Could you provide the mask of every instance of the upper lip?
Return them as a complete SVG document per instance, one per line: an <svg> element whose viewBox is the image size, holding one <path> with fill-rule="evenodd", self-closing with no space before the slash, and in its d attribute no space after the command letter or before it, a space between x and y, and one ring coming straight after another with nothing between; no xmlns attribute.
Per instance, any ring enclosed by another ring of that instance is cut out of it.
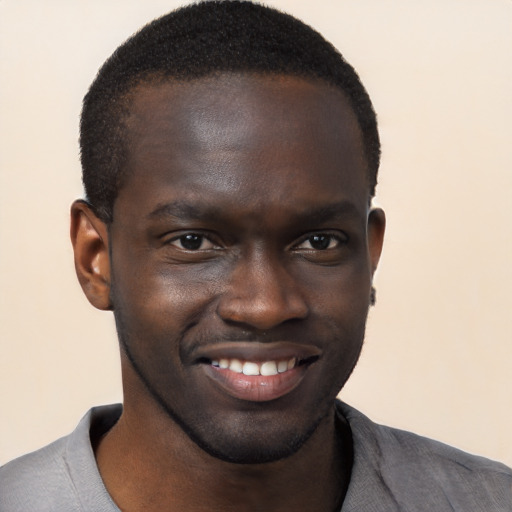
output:
<svg viewBox="0 0 512 512"><path fill-rule="evenodd" d="M193 351L193 358L197 363L208 361L223 359L238 359L248 361L260 362L282 360L288 360L295 357L298 361L302 361L314 358L316 359L320 357L322 352L318 347L308 344L302 344L286 341L267 342L249 341L231 341L227 342L219 342L203 345Z"/></svg>

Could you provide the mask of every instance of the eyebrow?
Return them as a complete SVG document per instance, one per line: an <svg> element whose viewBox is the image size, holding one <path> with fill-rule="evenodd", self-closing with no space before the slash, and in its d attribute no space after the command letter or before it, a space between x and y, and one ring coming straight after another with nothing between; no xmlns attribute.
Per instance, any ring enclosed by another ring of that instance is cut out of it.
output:
<svg viewBox="0 0 512 512"><path fill-rule="evenodd" d="M172 202L160 204L148 215L148 219L160 219L169 217L173 217L177 219L204 220L211 220L222 219L226 213L223 209L210 205L202 203L198 205L184 201L177 200ZM348 218L353 218L357 219L361 217L361 213L354 203L348 200L343 200L338 202L300 211L295 216L296 221L308 225L320 224L333 219Z"/></svg>
<svg viewBox="0 0 512 512"><path fill-rule="evenodd" d="M320 224L327 221L338 218L360 218L361 213L354 203L348 200L342 200L342 201L327 205L307 211L301 212L299 216L307 224Z"/></svg>
<svg viewBox="0 0 512 512"><path fill-rule="evenodd" d="M155 219L169 217L174 217L180 219L187 219L200 220L219 217L221 214L221 209L202 204L200 206L182 201L174 201L169 203L159 204L147 217L150 219Z"/></svg>

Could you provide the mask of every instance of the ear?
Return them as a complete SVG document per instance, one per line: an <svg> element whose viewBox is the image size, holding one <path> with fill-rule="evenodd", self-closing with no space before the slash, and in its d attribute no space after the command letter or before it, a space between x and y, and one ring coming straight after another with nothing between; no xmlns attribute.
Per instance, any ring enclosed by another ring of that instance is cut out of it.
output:
<svg viewBox="0 0 512 512"><path fill-rule="evenodd" d="M384 237L386 221L385 214L383 210L379 208L372 208L369 213L368 218L368 245L370 257L371 269L372 277L376 269L380 258Z"/></svg>
<svg viewBox="0 0 512 512"><path fill-rule="evenodd" d="M76 200L71 207L71 219L70 234L74 252L75 269L81 286L90 303L95 307L101 310L111 310L112 306L110 298L110 267L108 229L105 223L96 216L89 205L84 200Z"/></svg>

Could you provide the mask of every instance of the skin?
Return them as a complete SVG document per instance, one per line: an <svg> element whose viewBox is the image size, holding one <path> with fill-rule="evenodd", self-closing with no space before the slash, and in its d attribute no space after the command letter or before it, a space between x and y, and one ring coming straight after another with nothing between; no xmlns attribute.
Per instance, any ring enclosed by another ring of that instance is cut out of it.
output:
<svg viewBox="0 0 512 512"><path fill-rule="evenodd" d="M119 421L97 445L96 458L107 489L122 510L235 510L239 511L334 510L343 498L350 477L352 440L346 422L335 419L334 400L356 364L363 341L372 280L381 252L385 221L381 209L370 210L367 171L359 126L343 92L324 83L293 77L226 74L185 83L141 84L134 93L129 116L127 178L114 205L114 222L106 227L81 200L73 204L71 229L77 272L86 295L96 308L114 310L121 346L125 409ZM249 360L297 353L306 360L291 380L293 388L272 399L255 400L233 395L233 388L220 384L208 358L218 350Z"/></svg>

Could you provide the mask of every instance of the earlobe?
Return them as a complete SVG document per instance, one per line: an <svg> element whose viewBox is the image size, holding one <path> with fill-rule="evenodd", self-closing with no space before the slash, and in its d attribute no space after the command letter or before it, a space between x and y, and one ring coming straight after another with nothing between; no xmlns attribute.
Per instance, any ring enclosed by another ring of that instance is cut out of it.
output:
<svg viewBox="0 0 512 512"><path fill-rule="evenodd" d="M108 230L106 224L96 216L89 205L84 200L76 200L71 207L71 219L70 234L74 252L75 269L81 286L90 303L95 307L101 310L111 310L112 306L110 298L110 267Z"/></svg>
<svg viewBox="0 0 512 512"><path fill-rule="evenodd" d="M383 210L379 208L374 208L369 212L368 221L368 245L370 257L371 271L372 275L373 275L377 267L381 255L384 237L386 222L385 214Z"/></svg>

